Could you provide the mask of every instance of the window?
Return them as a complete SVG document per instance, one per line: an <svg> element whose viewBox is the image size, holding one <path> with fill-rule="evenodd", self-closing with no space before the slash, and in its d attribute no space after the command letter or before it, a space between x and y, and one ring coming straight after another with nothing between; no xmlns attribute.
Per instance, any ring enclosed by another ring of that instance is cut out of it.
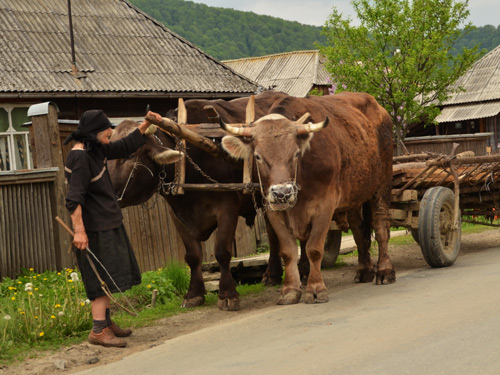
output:
<svg viewBox="0 0 500 375"><path fill-rule="evenodd" d="M22 127L22 124L29 121L27 114L28 106L18 106L0 105L0 172L33 168L32 158L29 143L29 133L26 129Z"/></svg>

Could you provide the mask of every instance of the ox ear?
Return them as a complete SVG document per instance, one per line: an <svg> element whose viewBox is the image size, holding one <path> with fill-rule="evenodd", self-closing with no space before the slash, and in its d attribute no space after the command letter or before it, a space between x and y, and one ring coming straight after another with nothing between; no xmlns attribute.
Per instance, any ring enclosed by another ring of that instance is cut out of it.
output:
<svg viewBox="0 0 500 375"><path fill-rule="evenodd" d="M222 138L222 146L225 151L232 157L236 159L241 159L245 160L251 156L252 152L251 144L244 142L241 138L233 136L226 136Z"/></svg>
<svg viewBox="0 0 500 375"><path fill-rule="evenodd" d="M152 157L157 164L162 165L173 163L179 160L184 156L183 152L182 152L169 149L162 152L156 154Z"/></svg>

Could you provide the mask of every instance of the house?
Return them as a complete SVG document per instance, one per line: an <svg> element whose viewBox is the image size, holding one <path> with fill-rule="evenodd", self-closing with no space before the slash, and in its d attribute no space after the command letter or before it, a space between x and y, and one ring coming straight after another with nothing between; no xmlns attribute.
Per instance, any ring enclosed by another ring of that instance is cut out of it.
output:
<svg viewBox="0 0 500 375"><path fill-rule="evenodd" d="M136 117L144 116L147 104L156 112L163 113L177 106L177 98L234 98L252 94L257 88L255 83L235 73L125 0L48 0L31 2L14 0L0 0L0 171L7 171L31 168L26 130L20 126L29 120L26 115L29 105L52 100L59 107L59 119L78 119L85 110L95 108L103 109L111 118Z"/></svg>
<svg viewBox="0 0 500 375"><path fill-rule="evenodd" d="M307 50L282 53L264 56L221 61L226 65L238 73L256 82L265 89L270 89L284 92L292 96L300 97L304 97L314 89L318 90L324 94L328 94L328 90L332 85L329 74L323 65L324 59L317 50Z"/></svg>
<svg viewBox="0 0 500 375"><path fill-rule="evenodd" d="M257 84L235 72L152 18L125 0L52 0L36 1L0 0L0 276L14 276L20 269L34 267L37 271L72 266L69 236L54 222L54 217L67 215L64 208L64 183L62 167L66 149L61 149L60 141L63 131L69 132L84 111L91 109L102 109L116 124L123 118L142 119L149 104L152 110L162 114L177 107L178 98L217 98L230 99L253 94L258 88ZM141 267L145 270L163 266L168 259L182 260L183 246L172 227L165 203L160 200L160 206L146 213L139 208L127 208L124 212L127 227ZM35 117L28 116L28 109L41 104L42 111L33 111ZM146 233L154 233L149 243L141 242ZM34 125L30 131L22 125L32 120Z"/></svg>
<svg viewBox="0 0 500 375"><path fill-rule="evenodd" d="M479 60L461 77L456 81L455 86L462 86L465 90L456 93L443 103L441 113L436 119L439 125L435 128L430 126L426 128L428 134L421 133L418 135L428 135L432 134L445 135L482 133L489 133L487 145L491 148L491 152L499 152L500 146L500 45Z"/></svg>

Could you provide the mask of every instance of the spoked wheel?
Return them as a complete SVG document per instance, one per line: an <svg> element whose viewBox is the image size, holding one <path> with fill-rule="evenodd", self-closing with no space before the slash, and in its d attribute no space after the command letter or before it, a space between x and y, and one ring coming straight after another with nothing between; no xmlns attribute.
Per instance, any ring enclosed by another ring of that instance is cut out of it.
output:
<svg viewBox="0 0 500 375"><path fill-rule="evenodd" d="M325 240L324 253L323 259L321 264L322 268L332 268L335 264L337 260L340 250L342 234L341 230L329 230L329 231Z"/></svg>
<svg viewBox="0 0 500 375"><path fill-rule="evenodd" d="M461 218L459 214L458 228L454 228L454 193L448 188L438 186L428 189L424 195L420 206L419 215L419 227L418 238L422 253L427 263L433 267L444 267L452 265L455 261L458 255L460 249L461 231Z"/></svg>

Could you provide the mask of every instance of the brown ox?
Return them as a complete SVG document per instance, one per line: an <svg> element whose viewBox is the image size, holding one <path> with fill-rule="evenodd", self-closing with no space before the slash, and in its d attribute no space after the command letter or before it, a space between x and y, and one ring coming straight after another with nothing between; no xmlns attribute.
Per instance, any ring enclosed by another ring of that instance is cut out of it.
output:
<svg viewBox="0 0 500 375"><path fill-rule="evenodd" d="M218 229L214 251L221 270L218 307L224 310L238 310L239 300L235 282L230 271L230 264L232 249L238 216L244 217L249 225L254 222L255 212L251 196L239 192L187 191L182 195L172 195L160 190L172 209L174 222L186 248L185 259L191 270L191 278L188 292L184 297L183 306L189 307L198 306L204 303L205 288L202 273L202 252L201 241L206 241L217 227ZM139 154L133 154L129 158L109 163L109 170L117 196L121 198L122 207L139 204L148 200L158 189L160 182L159 176L164 167L155 162L153 154L143 152ZM189 100L185 102L188 117L187 122L193 124L210 122L203 108L207 105L212 105L225 122L240 123L245 120L245 108L249 98L240 98L228 102L221 100ZM242 165L231 164L223 159L214 157L196 147L188 144L187 151L190 157L211 177L221 183L242 182ZM266 92L255 97L256 116L263 116L275 101L287 95L280 93ZM175 148L175 140L158 130L155 137L151 137L145 147L162 147ZM275 260L270 264L275 266L266 273L266 281L273 283L281 282L281 261L276 250ZM211 183L195 169L190 163L186 161L186 183ZM129 126L120 124L116 129L112 139L120 138L129 132ZM173 181L174 167L169 165L165 170L167 177L166 183ZM141 164L134 169L133 179L128 180L136 162Z"/></svg>
<svg viewBox="0 0 500 375"><path fill-rule="evenodd" d="M388 212L392 175L392 158L393 144L391 119L386 111L370 95L345 92L334 96L298 98L287 97L275 103L268 114L256 121L255 126L244 131L229 127L225 129L241 137L225 136L222 142L224 148L235 157L246 157L249 153L255 156L262 192L267 202L267 215L279 239L280 251L285 267L285 279L279 304L297 303L301 297L299 272L297 266L297 238L304 244L310 267L310 271L305 292L305 303L328 302L327 289L322 279L320 267L324 249L324 242L333 214L341 222L347 218L359 251L359 265L356 278L358 282L371 282L375 276L377 284L395 282L395 272L387 251L389 235L389 216ZM376 270L369 254L371 228L379 245L379 256ZM309 112L315 124L297 124L287 119L297 117Z"/></svg>

